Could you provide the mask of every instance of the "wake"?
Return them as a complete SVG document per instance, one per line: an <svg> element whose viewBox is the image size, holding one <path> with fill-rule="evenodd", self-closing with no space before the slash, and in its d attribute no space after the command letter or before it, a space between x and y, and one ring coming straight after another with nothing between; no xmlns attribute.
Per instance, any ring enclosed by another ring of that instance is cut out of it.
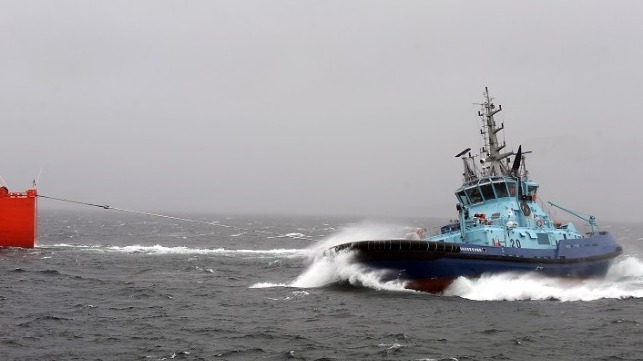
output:
<svg viewBox="0 0 643 361"><path fill-rule="evenodd" d="M236 257L259 258L278 258L282 257L291 258L306 258L312 251L308 249L278 249L264 250L236 249L216 248L217 249L200 248L194 248L182 246L176 246L172 247L159 245L147 246L136 245L126 246L84 245L62 243L38 248L71 248L97 252L108 253L142 254L149 255L206 255Z"/></svg>

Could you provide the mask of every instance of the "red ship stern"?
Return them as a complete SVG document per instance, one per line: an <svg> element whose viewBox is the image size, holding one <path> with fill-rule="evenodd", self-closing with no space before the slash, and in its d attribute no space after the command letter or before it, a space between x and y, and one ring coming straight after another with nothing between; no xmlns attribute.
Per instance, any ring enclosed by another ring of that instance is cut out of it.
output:
<svg viewBox="0 0 643 361"><path fill-rule="evenodd" d="M32 248L36 245L37 225L37 192L35 188L29 189L24 192L9 192L5 186L0 187L0 247L11 247Z"/></svg>

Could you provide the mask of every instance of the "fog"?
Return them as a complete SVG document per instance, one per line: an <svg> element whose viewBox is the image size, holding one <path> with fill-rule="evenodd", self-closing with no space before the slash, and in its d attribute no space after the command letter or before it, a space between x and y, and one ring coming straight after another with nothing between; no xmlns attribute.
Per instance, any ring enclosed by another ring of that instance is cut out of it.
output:
<svg viewBox="0 0 643 361"><path fill-rule="evenodd" d="M146 211L173 213L184 212L385 216L456 217L454 192L462 182L461 162L453 156L464 148L480 148L477 111L486 85L503 109L495 118L505 124L508 148L533 151L527 160L531 178L541 184L541 199L554 201L605 220L639 220L638 180L642 179L641 132L643 1L542 1L533 3L502 1L0 1L0 173L13 192L26 189L37 177L40 194ZM61 203L41 198L40 209L61 208Z"/></svg>

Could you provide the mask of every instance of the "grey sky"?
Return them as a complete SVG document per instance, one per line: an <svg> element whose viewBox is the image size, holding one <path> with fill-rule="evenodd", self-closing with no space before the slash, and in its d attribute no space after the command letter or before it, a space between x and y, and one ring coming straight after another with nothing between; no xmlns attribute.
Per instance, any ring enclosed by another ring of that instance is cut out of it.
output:
<svg viewBox="0 0 643 361"><path fill-rule="evenodd" d="M455 216L453 191L461 184L461 163L452 156L467 147L479 148L477 106L486 85L505 110L496 118L506 123L508 144L535 152L527 160L532 178L541 184L541 196L607 220L639 220L641 165L643 77L643 2L637 1L386 1L153 1L0 1L0 123L2 127L0 173L14 190L25 189L43 168L39 184L41 194L169 213L183 211L379 215ZM57 207L53 201L41 200L41 208Z"/></svg>

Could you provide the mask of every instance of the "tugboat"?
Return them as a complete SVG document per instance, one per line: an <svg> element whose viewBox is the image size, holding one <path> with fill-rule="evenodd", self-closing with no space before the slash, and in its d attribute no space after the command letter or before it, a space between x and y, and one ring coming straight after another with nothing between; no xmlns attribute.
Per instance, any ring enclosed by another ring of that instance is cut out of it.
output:
<svg viewBox="0 0 643 361"><path fill-rule="evenodd" d="M493 116L503 109L495 104L486 87L484 101L478 114L482 119L481 133L484 145L478 155L471 155L471 149L467 148L455 156L464 162L463 185L455 191L458 219L440 227L431 235L425 236L421 230L408 239L368 240L340 244L331 249L336 252L352 251L356 262L382 272L384 280L398 279L405 282L407 288L435 293L441 292L458 277L477 278L484 274L533 272L547 276L581 278L601 277L605 275L612 260L623 252L622 248L608 232L598 230L595 218L569 210L551 202L548 203L589 223L590 231L582 235L571 222L565 224L556 221L545 212L538 197L539 184L530 179L525 163L526 152L519 146L517 151L503 151L507 144L498 140L498 133L504 129L504 124L497 124Z"/></svg>
<svg viewBox="0 0 643 361"><path fill-rule="evenodd" d="M24 192L10 192L4 183L0 183L0 248L7 247L32 248L36 245L37 225L37 192L35 187L28 189Z"/></svg>

